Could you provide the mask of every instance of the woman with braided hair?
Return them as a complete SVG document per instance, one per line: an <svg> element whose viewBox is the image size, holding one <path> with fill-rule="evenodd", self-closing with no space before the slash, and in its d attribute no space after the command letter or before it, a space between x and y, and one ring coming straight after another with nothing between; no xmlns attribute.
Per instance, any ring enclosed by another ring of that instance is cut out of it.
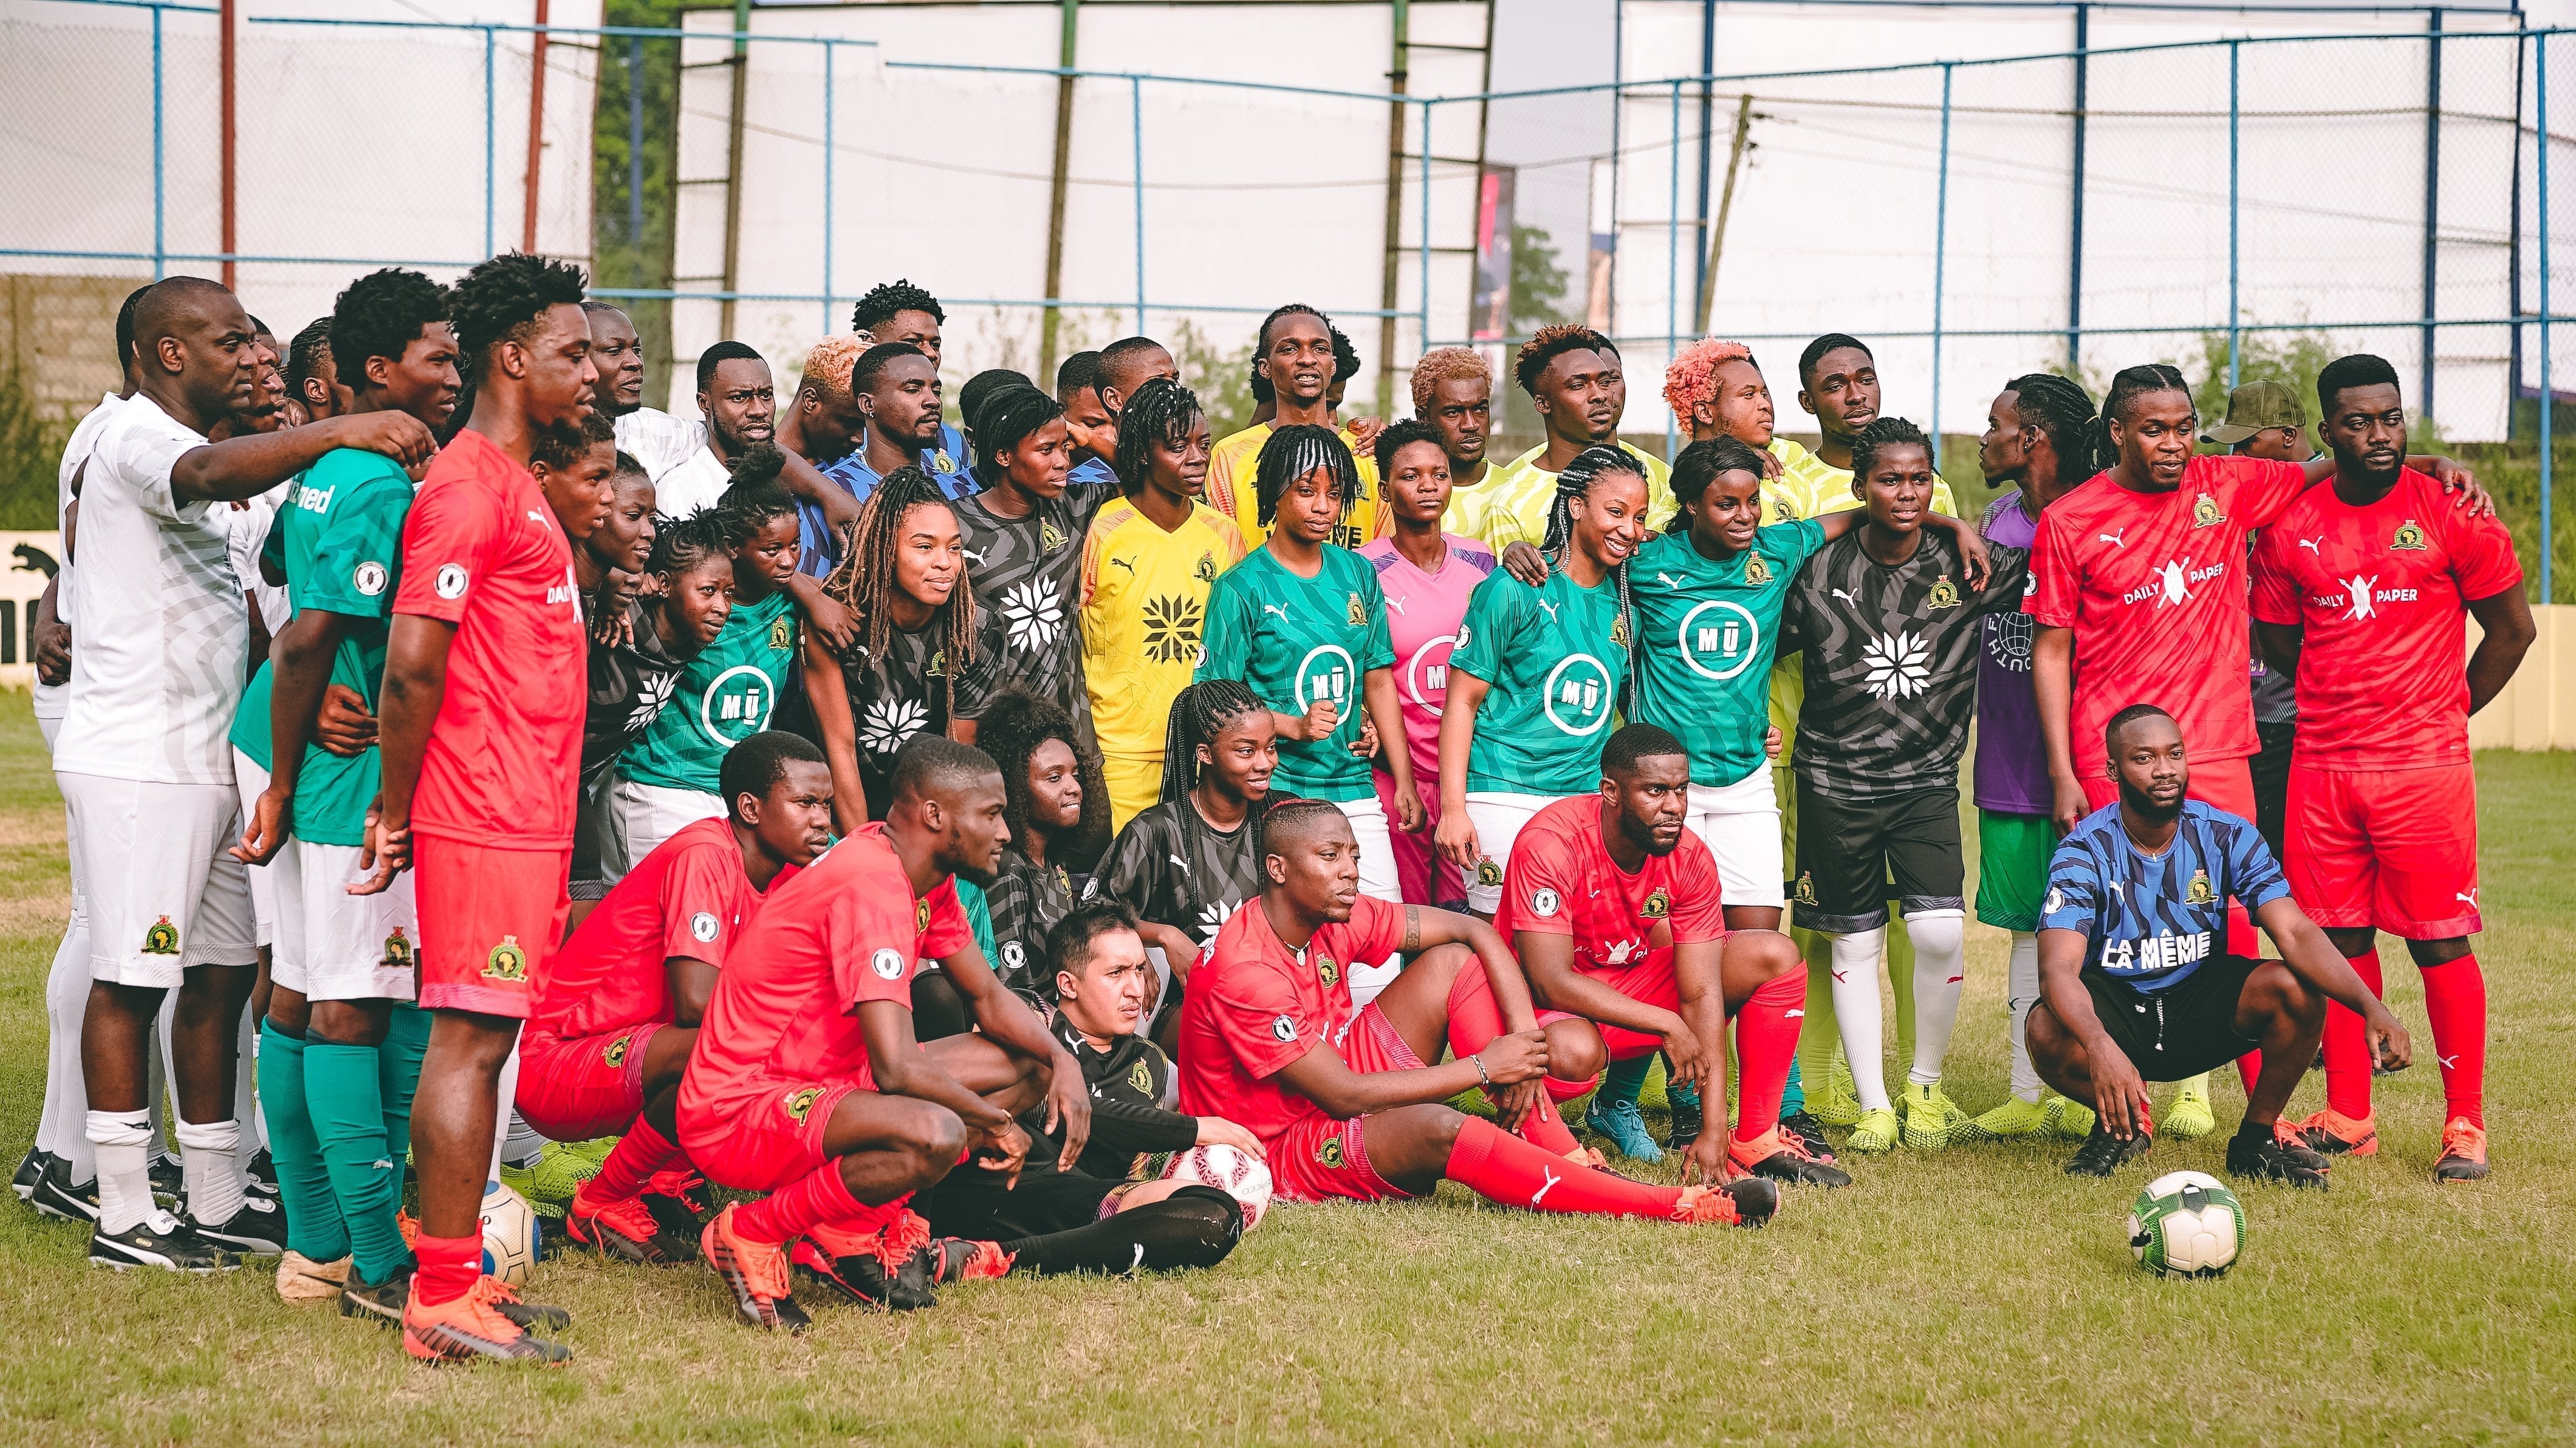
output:
<svg viewBox="0 0 2576 1448"><path fill-rule="evenodd" d="M978 742L1000 769L1004 782L1004 818L1012 837L1000 853L995 879L984 888L998 955L990 958L1005 987L1034 1002L1053 999L1057 983L1047 950L1048 933L1077 905L1077 886L1067 858L1089 818L1105 816L1105 803L1087 789L1085 763L1071 717L1055 704L1016 687L998 692L981 717Z"/></svg>

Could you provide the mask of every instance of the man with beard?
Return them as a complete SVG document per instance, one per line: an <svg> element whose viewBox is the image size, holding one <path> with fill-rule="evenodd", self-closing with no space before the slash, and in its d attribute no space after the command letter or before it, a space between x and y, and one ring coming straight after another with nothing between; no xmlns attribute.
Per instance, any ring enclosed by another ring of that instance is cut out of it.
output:
<svg viewBox="0 0 2576 1448"><path fill-rule="evenodd" d="M1614 446L1636 458L1648 481L1647 528L1660 528L1675 510L1666 462L1618 440L1618 425L1625 406L1626 384L1617 348L1606 336L1577 324L1544 327L1518 350L1514 378L1530 397L1546 430L1546 441L1495 470L1449 515L1452 530L1479 539L1499 554L1513 542L1542 546L1560 472L1589 446Z"/></svg>
<svg viewBox="0 0 2576 1448"><path fill-rule="evenodd" d="M770 367L755 348L730 339L712 345L699 356L697 401L704 418L705 442L679 464L654 477L659 513L679 519L715 505L731 482L731 467L751 446L773 442L776 428L776 400Z"/></svg>

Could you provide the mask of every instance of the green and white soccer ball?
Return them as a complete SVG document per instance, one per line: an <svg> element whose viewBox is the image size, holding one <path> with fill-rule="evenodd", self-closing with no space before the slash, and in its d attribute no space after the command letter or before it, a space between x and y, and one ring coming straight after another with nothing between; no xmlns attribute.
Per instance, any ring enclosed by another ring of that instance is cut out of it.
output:
<svg viewBox="0 0 2576 1448"><path fill-rule="evenodd" d="M2222 1182L2204 1173L2186 1170L2169 1173L2150 1182L2136 1197L2128 1222L2130 1246L2141 1265L2162 1277L2213 1278L2226 1273L2240 1255L2246 1236L2246 1216L2237 1198Z"/></svg>
<svg viewBox="0 0 2576 1448"><path fill-rule="evenodd" d="M489 1183L480 1210L484 1272L515 1288L525 1285L539 1253L540 1227L537 1215L525 1198L505 1184Z"/></svg>

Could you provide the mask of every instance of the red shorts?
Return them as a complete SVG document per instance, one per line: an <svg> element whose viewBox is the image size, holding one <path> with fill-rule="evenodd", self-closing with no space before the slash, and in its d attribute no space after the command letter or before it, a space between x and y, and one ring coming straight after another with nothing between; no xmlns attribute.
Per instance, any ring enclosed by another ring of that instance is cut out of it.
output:
<svg viewBox="0 0 2576 1448"><path fill-rule="evenodd" d="M1293 1200L1320 1201L1336 1198L1363 1201L1408 1199L1410 1195L1387 1182L1372 1169L1364 1147L1365 1117L1340 1121L1317 1109L1298 1119L1269 1143L1268 1162L1277 1194ZM1339 1047L1352 1071L1364 1074L1421 1068L1422 1062L1373 1003L1357 1017Z"/></svg>
<svg viewBox="0 0 2576 1448"><path fill-rule="evenodd" d="M2409 940L2443 940L2477 933L2482 927L2477 897L2477 834L2474 766L2467 762L2410 770L2354 772L2319 769L2293 762L2289 773L2284 866L2295 900L2318 925L2331 928L2375 927Z"/></svg>
<svg viewBox="0 0 2576 1448"><path fill-rule="evenodd" d="M486 847L433 836L415 836L414 857L420 944L418 1004L425 1009L451 1009L525 1020L538 983L564 932L569 906L567 886L572 849L522 850Z"/></svg>
<svg viewBox="0 0 2576 1448"><path fill-rule="evenodd" d="M649 1040L667 1023L650 1022L611 1033L569 1039L531 1032L522 1036L515 1106L522 1118L541 1135L555 1141L582 1141L625 1132L639 1116L644 1103L642 1068Z"/></svg>
<svg viewBox="0 0 2576 1448"><path fill-rule="evenodd" d="M823 1144L828 1121L841 1100L854 1092L874 1089L872 1073L863 1068L859 1076L820 1080L758 1079L740 1084L720 1100L698 1105L684 1089L677 1118L678 1138L694 1166L721 1186L742 1191L774 1191L813 1173L830 1158Z"/></svg>
<svg viewBox="0 0 2576 1448"><path fill-rule="evenodd" d="M2186 796L2251 822L2258 817L2248 758L2192 762ZM2229 953L2252 958L2259 955L2260 941L2249 914L2240 903L2231 901L2228 907L2229 928L2227 946ZM2082 781L2089 808L2097 811L2118 799L2117 782L2107 778L2087 778Z"/></svg>
<svg viewBox="0 0 2576 1448"><path fill-rule="evenodd" d="M1592 978L1634 1001L1679 1013L1681 1006L1677 978L1670 950L1656 950L1637 965L1618 972L1591 972ZM1612 1060L1625 1060L1659 1051L1665 1043L1661 1036L1595 1022ZM1557 1020L1590 1019L1569 1011L1541 1010L1536 1017L1542 1027Z"/></svg>

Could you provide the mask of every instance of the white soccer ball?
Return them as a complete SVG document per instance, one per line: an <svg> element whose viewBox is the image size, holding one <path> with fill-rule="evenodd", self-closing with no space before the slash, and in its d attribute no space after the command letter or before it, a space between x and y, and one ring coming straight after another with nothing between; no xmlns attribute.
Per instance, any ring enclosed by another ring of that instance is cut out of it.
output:
<svg viewBox="0 0 2576 1448"><path fill-rule="evenodd" d="M515 1288L525 1286L540 1249L540 1224L536 1213L527 1201L508 1185L489 1183L480 1207L483 1271Z"/></svg>
<svg viewBox="0 0 2576 1448"><path fill-rule="evenodd" d="M1272 1197L1274 1185L1270 1169L1259 1159L1229 1144L1199 1145L1174 1155L1163 1179L1206 1185L1228 1193L1241 1205L1246 1232L1259 1223Z"/></svg>
<svg viewBox="0 0 2576 1448"><path fill-rule="evenodd" d="M2222 1275L2238 1260L2246 1235L2246 1219L2239 1201L2223 1183L2204 1173L2186 1170L2169 1173L2150 1182L2137 1196L2128 1219L2129 1243L2140 1264L2163 1277L2212 1278Z"/></svg>

